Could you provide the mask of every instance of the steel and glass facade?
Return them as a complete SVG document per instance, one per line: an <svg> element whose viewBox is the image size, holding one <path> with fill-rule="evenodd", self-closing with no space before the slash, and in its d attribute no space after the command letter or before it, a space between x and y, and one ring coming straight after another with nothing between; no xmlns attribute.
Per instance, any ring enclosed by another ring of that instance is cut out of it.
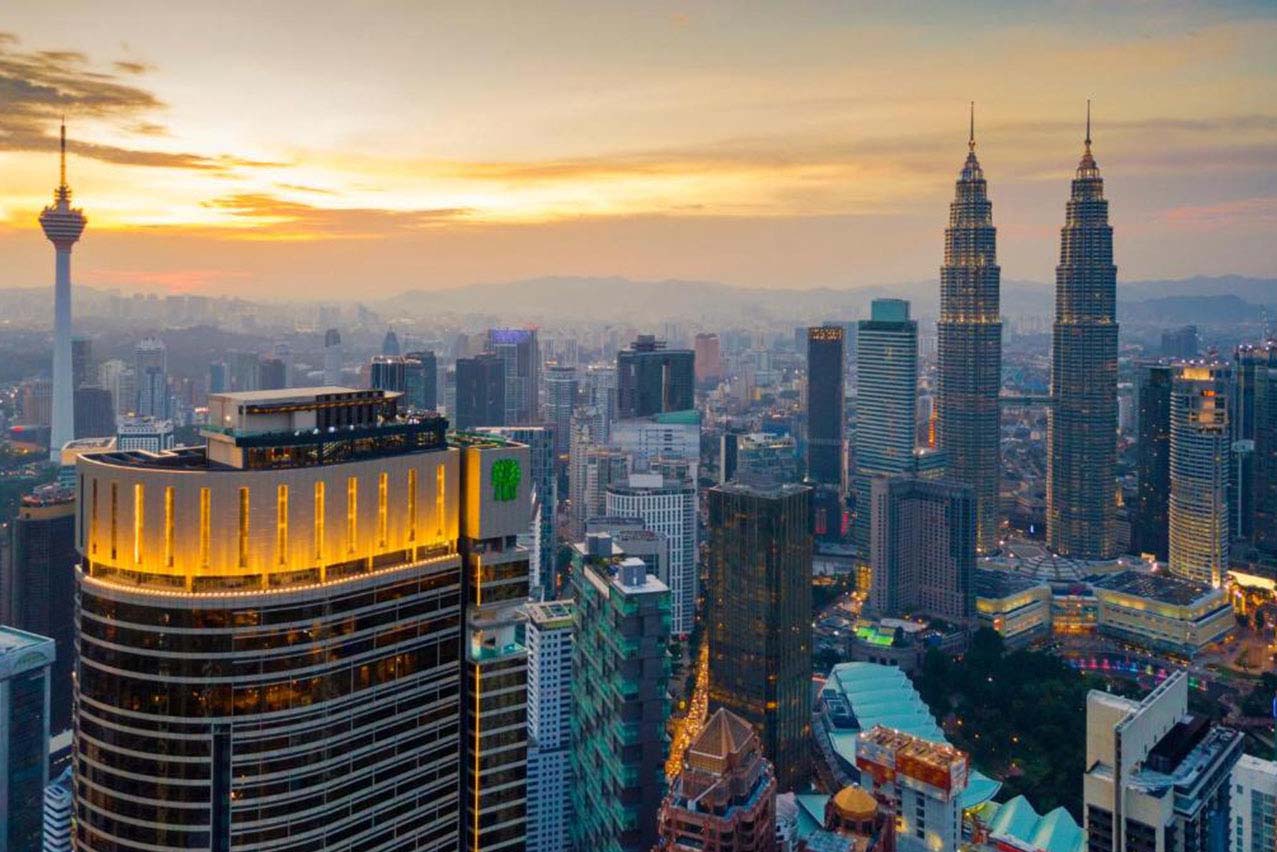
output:
<svg viewBox="0 0 1277 852"><path fill-rule="evenodd" d="M842 489L844 430L844 359L845 331L842 326L826 325L807 328L807 475L812 481Z"/></svg>
<svg viewBox="0 0 1277 852"><path fill-rule="evenodd" d="M657 341L653 336L639 336L630 349L617 352L617 393L616 416L622 418L644 417L664 412L683 411L694 408L695 385L694 366L694 351L666 349L663 341Z"/></svg>
<svg viewBox="0 0 1277 852"><path fill-rule="evenodd" d="M1175 369L1169 364L1150 364L1140 366L1138 381L1137 497L1132 527L1132 550L1138 553L1151 553L1157 560L1164 561L1168 558L1168 506L1170 486L1170 434L1171 390Z"/></svg>
<svg viewBox="0 0 1277 852"><path fill-rule="evenodd" d="M1047 498L1046 517L1048 546L1059 555L1087 559L1107 559L1116 555L1117 370L1116 267L1113 262L1112 230L1100 172L1092 155L1088 128L1085 152L1077 169L1061 235L1060 261L1057 267L1052 353L1051 390L1053 402L1048 419Z"/></svg>
<svg viewBox="0 0 1277 852"><path fill-rule="evenodd" d="M1168 535L1169 568L1172 573L1217 588L1229 566L1229 534L1227 493L1230 434L1228 419L1228 394L1231 371L1227 364L1186 364L1179 368L1173 382L1170 400Z"/></svg>
<svg viewBox="0 0 1277 852"><path fill-rule="evenodd" d="M937 445L945 450L948 477L970 486L975 494L977 519L977 547L982 554L997 550L999 513L1000 451L1000 415L998 398L1001 382L1000 268L996 258L996 235L985 177L974 151L975 144L972 136L969 153L957 181L945 235L944 264L941 269L940 317L937 326Z"/></svg>
<svg viewBox="0 0 1277 852"><path fill-rule="evenodd" d="M78 849L109 850L167 847L212 849L457 849L463 580L459 538L459 453L444 446L437 422L395 418L393 395L326 387L316 391L232 394L210 400L221 427L208 433L208 447L159 454L112 452L82 455L78 463L77 544L80 551L75 760L75 844ZM295 446L322 420L342 419L346 442Z"/></svg>

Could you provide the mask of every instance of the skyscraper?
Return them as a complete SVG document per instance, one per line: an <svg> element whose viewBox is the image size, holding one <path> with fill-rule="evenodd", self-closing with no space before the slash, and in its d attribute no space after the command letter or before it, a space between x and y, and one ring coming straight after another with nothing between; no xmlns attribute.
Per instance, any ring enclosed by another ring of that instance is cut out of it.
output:
<svg viewBox="0 0 1277 852"><path fill-rule="evenodd" d="M857 361L858 390L855 427L855 491L857 500L854 539L861 557L867 560L871 541L871 483L874 476L899 474L913 469L916 427L917 373L917 323L909 317L909 302L897 299L874 299L871 308L871 319L858 322Z"/></svg>
<svg viewBox="0 0 1277 852"><path fill-rule="evenodd" d="M1137 493L1132 530L1132 550L1137 553L1151 553L1160 562L1168 558L1168 505L1170 490L1170 437L1171 389L1176 368L1166 364L1150 364L1139 367L1138 382Z"/></svg>
<svg viewBox="0 0 1277 852"><path fill-rule="evenodd" d="M405 403L409 408L421 411L436 411L438 407L438 365L434 351L422 350L407 353L404 357L404 381Z"/></svg>
<svg viewBox="0 0 1277 852"><path fill-rule="evenodd" d="M505 361L494 354L481 354L472 358L459 358L456 362L456 401L453 424L457 430L466 430L481 426L498 426L506 424L506 411L505 394L507 390L505 379Z"/></svg>
<svg viewBox="0 0 1277 852"><path fill-rule="evenodd" d="M844 438L844 356L845 332L841 326L826 325L808 328L807 334L807 475L812 481L842 490L842 458Z"/></svg>
<svg viewBox="0 0 1277 852"><path fill-rule="evenodd" d="M664 342L651 335L640 335L627 350L617 352L617 373L618 381L616 415L620 418L642 417L664 412L688 410L694 407L695 385L694 366L695 356L692 350L667 349Z"/></svg>
<svg viewBox="0 0 1277 852"><path fill-rule="evenodd" d="M572 655L575 606L570 600L527 604L528 698L528 817L527 852L560 852L569 848L572 825L571 719L572 715Z"/></svg>
<svg viewBox="0 0 1277 852"><path fill-rule="evenodd" d="M74 395L76 401L74 414L76 438L101 437L114 434L116 425L116 417L111 392L105 388L89 385L85 385L76 388Z"/></svg>
<svg viewBox="0 0 1277 852"><path fill-rule="evenodd" d="M878 614L894 617L923 613L961 623L971 621L975 615L974 575L976 558L976 507L972 487L955 481L922 479L914 476L877 476L871 483L871 516L872 588L868 607Z"/></svg>
<svg viewBox="0 0 1277 852"><path fill-rule="evenodd" d="M762 754L759 739L749 723L727 710L719 708L687 749L683 768L674 781L659 814L660 852L772 852L776 849L775 782L773 767Z"/></svg>
<svg viewBox="0 0 1277 852"><path fill-rule="evenodd" d="M721 356L720 340L718 334L702 332L697 334L694 340L695 378L698 383L712 385L722 378L723 374Z"/></svg>
<svg viewBox="0 0 1277 852"><path fill-rule="evenodd" d="M968 784L971 772L968 755L946 743L939 743L880 725L858 735L856 747L856 763L864 783L869 786L880 803L886 803L894 812L896 825L892 847L900 852L956 852L961 846L963 817L960 799Z"/></svg>
<svg viewBox="0 0 1277 852"><path fill-rule="evenodd" d="M973 106L969 152L958 179L945 233L944 265L941 269L940 317L937 326L936 445L945 451L947 477L970 486L975 494L977 517L977 547L982 554L998 548L1000 460L1000 416L998 395L1001 384L1000 268L996 257L996 235L986 181L975 153Z"/></svg>
<svg viewBox="0 0 1277 852"><path fill-rule="evenodd" d="M393 329L388 329L383 339L381 354L385 356L398 356L401 354L400 343L396 333Z"/></svg>
<svg viewBox="0 0 1277 852"><path fill-rule="evenodd" d="M324 384L328 386L340 386L342 382L342 371L343 357L341 336L337 329L331 328L326 331L324 341L323 358Z"/></svg>
<svg viewBox="0 0 1277 852"><path fill-rule="evenodd" d="M546 370L546 420L553 425L554 441L554 450L556 459L566 459L570 449L572 417L578 400L578 383L576 367L553 365Z"/></svg>
<svg viewBox="0 0 1277 852"><path fill-rule="evenodd" d="M70 261L72 249L83 233L87 220L80 208L71 208L71 191L66 178L66 131L64 123L61 130L60 182L54 193L54 203L44 208L39 218L45 236L55 246L55 276L52 416L50 446L50 460L59 461L61 446L74 438L71 293Z"/></svg>
<svg viewBox="0 0 1277 852"><path fill-rule="evenodd" d="M1277 342L1269 341L1261 345L1238 347L1234 365L1234 391L1230 399L1230 416L1233 426L1234 450L1249 448L1239 459L1235 474L1230 480L1235 498L1230 500L1230 510L1240 515L1235 525L1238 537L1247 538L1260 550L1269 556L1277 556Z"/></svg>
<svg viewBox="0 0 1277 852"><path fill-rule="evenodd" d="M1161 353L1163 357L1180 360L1188 360L1196 358L1199 354L1200 342L1197 326L1189 324L1174 330L1164 331L1161 336Z"/></svg>
<svg viewBox="0 0 1277 852"><path fill-rule="evenodd" d="M94 738L93 748L76 756L76 848L115 850L141 845L229 850L249 837L287 838L322 848L370 849L390 845L454 852L459 836L462 610L462 563L459 555L461 454L446 447L444 420L399 418L394 399L375 391L322 389L213 395L206 444L154 456L124 451L81 455L77 465L84 510L76 531L83 569L79 576L77 732ZM161 782L137 782L139 754L146 755L146 773Z"/></svg>
<svg viewBox="0 0 1277 852"><path fill-rule="evenodd" d="M49 760L49 680L55 649L53 640L10 627L0 626L0 717L5 721L0 727L0 851L21 852L42 849L44 787L48 782Z"/></svg>
<svg viewBox="0 0 1277 852"><path fill-rule="evenodd" d="M372 358L369 372L370 388L403 393L405 388L405 362L403 356L395 356L377 355Z"/></svg>
<svg viewBox="0 0 1277 852"><path fill-rule="evenodd" d="M54 735L70 728L72 709L72 674L75 656L75 571L78 560L75 550L75 491L55 485L46 485L23 497L11 527L12 543L10 569L4 579L4 609L0 611L0 623L55 640L56 654L50 677L50 729Z"/></svg>
<svg viewBox="0 0 1277 852"><path fill-rule="evenodd" d="M557 577L555 573L555 520L557 511L558 491L554 465L552 432L544 426L505 426L501 427L481 427L478 431L528 446L529 468L527 473L531 480L530 497L530 526L520 537L528 552L531 587L534 598L538 592L547 600L557 596Z"/></svg>
<svg viewBox="0 0 1277 852"><path fill-rule="evenodd" d="M536 329L511 328L507 329L490 329L488 333L488 350L500 357L505 366L504 374L505 388L505 418L502 422L507 425L533 425L541 422L539 406L539 389L541 360Z"/></svg>
<svg viewBox="0 0 1277 852"><path fill-rule="evenodd" d="M137 386L137 399L134 411L138 416L164 419L168 416L167 356L165 342L156 338L143 338L135 348L135 374Z"/></svg>
<svg viewBox="0 0 1277 852"><path fill-rule="evenodd" d="M669 748L666 726L669 714L669 588L649 572L641 559L614 553L613 542L608 535L597 535L576 546L572 578L576 608L572 671L572 700L573 841L577 850L595 852L649 852L656 841L657 814L667 786L664 767Z"/></svg>
<svg viewBox="0 0 1277 852"><path fill-rule="evenodd" d="M691 481L665 478L659 474L630 474L627 482L612 482L606 486L605 510L608 517L630 517L642 519L645 528L663 535L667 539L669 550L668 580L671 602L671 631L676 636L683 637L691 633L695 623L698 588L697 505L696 488Z"/></svg>
<svg viewBox="0 0 1277 852"><path fill-rule="evenodd" d="M288 363L283 358L273 356L260 359L259 372L259 390L279 390L288 387Z"/></svg>
<svg viewBox="0 0 1277 852"><path fill-rule="evenodd" d="M1206 364L1198 362L1179 367L1173 381L1170 398L1168 537L1169 570L1175 574L1218 588L1229 565L1229 532L1226 493L1230 439L1228 416L1229 366L1222 363Z"/></svg>
<svg viewBox="0 0 1277 852"><path fill-rule="evenodd" d="M1048 546L1059 555L1085 559L1111 558L1116 552L1117 359L1116 268L1113 263L1112 234L1100 171L1091 153L1089 102L1085 148L1074 179L1061 236L1060 262L1056 275L1056 302L1052 349L1051 390L1053 401L1048 417L1047 498L1046 517Z"/></svg>
<svg viewBox="0 0 1277 852"><path fill-rule="evenodd" d="M711 707L726 707L758 729L764 752L775 767L780 791L794 790L807 778L811 713L811 579L813 546L810 517L810 488L793 484L759 487L733 482L709 490L709 591L708 595L709 695Z"/></svg>
<svg viewBox="0 0 1277 852"><path fill-rule="evenodd" d="M92 352L92 340L86 337L77 336L72 339L72 366L73 388L77 389L96 380L96 366L93 361Z"/></svg>

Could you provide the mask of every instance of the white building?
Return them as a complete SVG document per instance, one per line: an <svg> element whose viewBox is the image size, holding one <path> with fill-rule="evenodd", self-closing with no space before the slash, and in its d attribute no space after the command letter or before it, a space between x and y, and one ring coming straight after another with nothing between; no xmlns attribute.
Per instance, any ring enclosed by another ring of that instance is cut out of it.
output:
<svg viewBox="0 0 1277 852"><path fill-rule="evenodd" d="M73 806L72 778L73 766L68 766L56 779L51 781L45 788L44 796L42 852L71 852L71 830Z"/></svg>
<svg viewBox="0 0 1277 852"><path fill-rule="evenodd" d="M1231 852L1269 852L1277 848L1277 762L1265 760L1244 754L1238 761L1232 772L1231 816L1232 825L1229 846Z"/></svg>
<svg viewBox="0 0 1277 852"><path fill-rule="evenodd" d="M128 417L120 420L117 426L117 449L122 450L144 450L157 453L163 450L173 449L175 441L173 424L171 420L161 420L151 417Z"/></svg>
<svg viewBox="0 0 1277 852"><path fill-rule="evenodd" d="M569 600L527 604L526 642L528 653L528 713L527 852L558 852L569 847L571 828L571 695L574 604Z"/></svg>
<svg viewBox="0 0 1277 852"><path fill-rule="evenodd" d="M658 414L648 417L618 420L612 423L610 443L633 457L633 470L646 471L657 458L683 459L690 463L693 483L697 477L700 457L701 413L693 410Z"/></svg>
<svg viewBox="0 0 1277 852"><path fill-rule="evenodd" d="M646 528L665 535L669 546L669 583L671 594L672 635L689 635L694 624L698 589L697 552L697 503L695 486L689 482L666 478L658 474L631 474L626 484L609 484L606 493L606 512L608 516L641 518Z"/></svg>
<svg viewBox="0 0 1277 852"><path fill-rule="evenodd" d="M970 782L970 770L968 756L951 745L933 742L896 730L879 725L859 735L856 746L856 761L864 784L871 787L879 801L894 802L896 811L896 849L900 852L957 852L961 838L962 818L960 798Z"/></svg>

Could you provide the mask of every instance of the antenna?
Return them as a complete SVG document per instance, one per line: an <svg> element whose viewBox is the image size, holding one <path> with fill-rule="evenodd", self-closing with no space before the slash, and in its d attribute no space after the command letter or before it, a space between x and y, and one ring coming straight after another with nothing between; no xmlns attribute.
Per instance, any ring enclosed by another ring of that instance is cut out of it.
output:
<svg viewBox="0 0 1277 852"><path fill-rule="evenodd" d="M970 101L970 119L969 142L969 150L974 151L975 144L974 133L974 101Z"/></svg>
<svg viewBox="0 0 1277 852"><path fill-rule="evenodd" d="M1091 99L1087 98L1086 123L1086 131L1085 142L1086 152L1090 154L1091 142L1092 144L1091 133Z"/></svg>
<svg viewBox="0 0 1277 852"><path fill-rule="evenodd" d="M63 116L61 124L60 141L60 186L63 187L67 186L66 173L66 133L65 116Z"/></svg>

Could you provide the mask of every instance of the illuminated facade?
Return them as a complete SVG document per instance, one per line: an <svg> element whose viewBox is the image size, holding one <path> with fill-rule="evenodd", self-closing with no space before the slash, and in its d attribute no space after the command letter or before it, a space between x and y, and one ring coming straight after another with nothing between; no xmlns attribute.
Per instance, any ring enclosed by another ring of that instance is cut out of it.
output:
<svg viewBox="0 0 1277 852"><path fill-rule="evenodd" d="M1173 576L1129 570L1101 578L1092 584L1098 607L1097 628L1100 633L1155 651L1172 654L1182 658L1193 658L1206 646L1225 637L1237 624L1224 589Z"/></svg>
<svg viewBox="0 0 1277 852"><path fill-rule="evenodd" d="M895 848L901 852L956 852L961 839L962 815L960 796L967 789L970 771L968 756L951 745L931 741L879 725L859 735L856 747L856 764L861 773L862 784L871 788L879 802L888 803L895 810Z"/></svg>
<svg viewBox="0 0 1277 852"><path fill-rule="evenodd" d="M940 317L937 326L937 445L945 451L948 477L970 486L975 493L977 545L982 554L997 549L999 512L1000 446L1000 415L998 398L1001 381L1000 269L996 257L996 235L985 177L975 152L973 115L968 155L957 181L945 235L944 264L941 269Z"/></svg>
<svg viewBox="0 0 1277 852"><path fill-rule="evenodd" d="M1229 532L1227 496L1230 440L1228 417L1228 395L1231 372L1227 364L1189 364L1180 367L1173 381L1170 400L1168 538L1170 571L1176 575L1218 588L1229 565Z"/></svg>
<svg viewBox="0 0 1277 852"><path fill-rule="evenodd" d="M394 393L328 388L213 395L206 446L153 454L121 451L83 454L78 461L76 545L80 551L75 776L75 848L99 850L175 847L229 850L253 847L452 850L457 849L463 578L458 542L461 532L461 452L445 445L442 418L400 418Z"/></svg>
<svg viewBox="0 0 1277 852"><path fill-rule="evenodd" d="M1077 169L1061 235L1060 261L1056 274L1056 300L1053 332L1051 386L1053 402L1048 415L1047 502L1046 517L1048 546L1058 555L1087 559L1108 559L1116 554L1117 369L1116 268L1113 262L1112 234L1100 170L1091 154L1089 109L1084 153Z"/></svg>
<svg viewBox="0 0 1277 852"><path fill-rule="evenodd" d="M791 484L764 488L732 482L709 490L709 588L708 592L709 698L711 707L725 707L752 724L759 732L765 756L774 764L781 791L794 790L808 777L811 727L811 570L813 546L810 518L810 488Z"/></svg>
<svg viewBox="0 0 1277 852"><path fill-rule="evenodd" d="M812 481L842 489L844 429L844 359L845 331L842 326L827 325L808 328L807 333L807 474Z"/></svg>

